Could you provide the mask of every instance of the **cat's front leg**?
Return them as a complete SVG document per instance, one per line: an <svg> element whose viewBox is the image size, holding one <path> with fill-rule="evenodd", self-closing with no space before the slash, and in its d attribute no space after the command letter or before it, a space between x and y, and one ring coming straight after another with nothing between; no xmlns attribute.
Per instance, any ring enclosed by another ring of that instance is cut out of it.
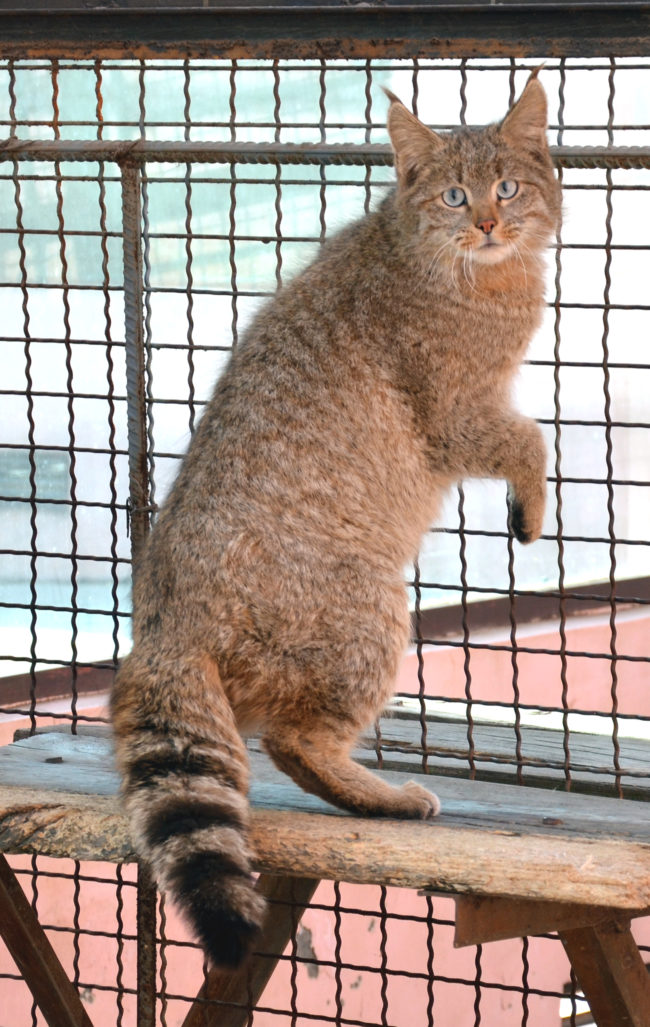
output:
<svg viewBox="0 0 650 1027"><path fill-rule="evenodd" d="M515 450L510 471L504 475L508 484L508 502L510 513L510 526L515 537L522 545L537 540L541 534L546 501L546 450L540 429L534 421L526 419L518 423L518 430L512 439Z"/></svg>
<svg viewBox="0 0 650 1027"><path fill-rule="evenodd" d="M508 484L508 499L512 531L518 541L526 545L540 537L546 501L546 449L540 428L534 420L520 415L493 411L474 416L471 430L464 433L465 451L465 471L469 476L504 478Z"/></svg>

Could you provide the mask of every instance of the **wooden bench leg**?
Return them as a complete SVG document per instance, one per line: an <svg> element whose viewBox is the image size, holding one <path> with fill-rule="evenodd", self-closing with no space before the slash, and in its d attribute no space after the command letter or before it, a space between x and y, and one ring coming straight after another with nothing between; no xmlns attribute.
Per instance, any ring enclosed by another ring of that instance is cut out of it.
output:
<svg viewBox="0 0 650 1027"><path fill-rule="evenodd" d="M650 1027L650 978L630 929L630 918L620 916L615 910L581 905L462 896L456 897L456 923L455 946L462 946L556 931L561 939L598 1027ZM639 910L634 915L646 915L649 910Z"/></svg>
<svg viewBox="0 0 650 1027"><path fill-rule="evenodd" d="M68 978L61 964L4 855L0 854L0 932L11 954L42 1013L50 1027L93 1027L76 989Z"/></svg>
<svg viewBox="0 0 650 1027"><path fill-rule="evenodd" d="M156 941L157 919L157 890L149 871L144 864L138 864L136 917L137 921L137 1000L136 1023L137 1027L156 1027L156 990L157 952Z"/></svg>
<svg viewBox="0 0 650 1027"><path fill-rule="evenodd" d="M215 970L210 971L203 986L183 1023L184 1027L244 1027L249 1017L249 1007L257 1003L305 909L309 903L320 880L297 878L279 878L260 874L256 889L272 903L271 907L258 944L260 955L254 954L239 971L232 973ZM220 1002L218 1006L208 1005L209 1000Z"/></svg>
<svg viewBox="0 0 650 1027"><path fill-rule="evenodd" d="M560 936L598 1027L650 1027L650 978L630 929L630 922L613 920L605 924L560 931Z"/></svg>

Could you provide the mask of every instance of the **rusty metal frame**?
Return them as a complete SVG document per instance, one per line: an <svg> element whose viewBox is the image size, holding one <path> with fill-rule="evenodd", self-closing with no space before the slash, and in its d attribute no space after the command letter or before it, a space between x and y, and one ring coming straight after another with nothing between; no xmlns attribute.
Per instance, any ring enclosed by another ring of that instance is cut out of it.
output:
<svg viewBox="0 0 650 1027"><path fill-rule="evenodd" d="M142 139L131 141L95 140L27 140L12 137L0 141L0 160L41 161L111 161L120 164L123 176L133 175L133 166L149 163L214 163L312 165L389 166L393 163L392 152L388 144L305 144L240 142L222 143L186 141L164 142ZM553 146L549 148L557 165L569 168L601 169L650 168L650 147L602 146L587 147Z"/></svg>
<svg viewBox="0 0 650 1027"><path fill-rule="evenodd" d="M645 2L598 3L588 0L560 3L549 0L527 3L506 0L497 5L480 0L452 4L436 0L348 3L343 0L255 0L251 3L185 0L152 3L147 0L121 0L119 8L90 6L83 0L59 0L39 9L24 0L9 0L0 7L0 56L22 58L37 56L87 58L90 46L94 57L130 58L247 57L337 58L412 57L535 56L630 56L646 50L650 34L650 4Z"/></svg>

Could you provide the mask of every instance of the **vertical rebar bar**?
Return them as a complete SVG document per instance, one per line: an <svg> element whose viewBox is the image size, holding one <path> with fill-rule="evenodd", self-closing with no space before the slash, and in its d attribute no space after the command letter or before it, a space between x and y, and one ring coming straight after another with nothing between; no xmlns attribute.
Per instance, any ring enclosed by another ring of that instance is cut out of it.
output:
<svg viewBox="0 0 650 1027"><path fill-rule="evenodd" d="M138 165L127 161L121 164L125 333L129 475L129 497L128 501L132 554L135 558L149 531L150 515L147 449L147 420L143 307L143 283L141 174Z"/></svg>
<svg viewBox="0 0 650 1027"><path fill-rule="evenodd" d="M523 747L521 727L520 691L519 686L519 671L516 606L515 588L516 584L514 540L511 519L511 511L508 507L507 543L508 563L508 604L510 628L510 636L514 722L516 770L518 784L523 784ZM515 60L511 57L509 77L509 105L513 105L515 93Z"/></svg>
<svg viewBox="0 0 650 1027"><path fill-rule="evenodd" d="M148 464L147 402L144 334L141 172L135 164L124 162L121 166L123 236L124 298L129 476L129 506L132 556L135 561L150 529L150 512ZM156 890L146 869L139 865L137 891L137 970L138 976L137 1027L154 1027L156 1008Z"/></svg>
<svg viewBox="0 0 650 1027"><path fill-rule="evenodd" d="M275 187L275 233L276 243L275 247L276 263L276 284L279 289L282 284L282 266L283 262L282 249L282 222L283 218L282 195L282 166L280 162L276 164ZM274 104L273 115L275 128L274 133L274 142L280 142L282 125L281 118L281 106L279 62L274 59L272 68L273 72L273 96Z"/></svg>
<svg viewBox="0 0 650 1027"><path fill-rule="evenodd" d="M468 568L466 555L467 545L465 530L465 493L461 482L458 487L459 548L460 568L462 637L464 658L462 663L465 680L464 688L466 705L466 711L469 777L474 780L476 774L474 732L471 660L471 650L469 646L470 632L468 614L468 583L467 574ZM467 101L467 71L466 60L462 59L460 69L461 80L460 87L460 107L459 118L461 125L466 125Z"/></svg>
<svg viewBox="0 0 650 1027"><path fill-rule="evenodd" d="M602 355L607 482L607 504L609 547L609 644L611 657L610 664L611 685L610 689L612 730L613 762L615 773L615 786L619 797L623 798L620 752L618 714L617 618L616 591L616 537L613 475L613 455L609 358L609 339L612 251L613 183L611 168L606 171L605 267L604 272ZM611 57L610 62L608 104L608 144L613 146L614 138L613 134L616 61Z"/></svg>
<svg viewBox="0 0 650 1027"><path fill-rule="evenodd" d="M192 195L192 164L188 161L185 172L185 222L186 290L187 342L189 434L194 432L196 415L195 402L194 326L193 265ZM184 63L184 139L189 141L191 137L191 120L190 63L187 59Z"/></svg>
<svg viewBox="0 0 650 1027"><path fill-rule="evenodd" d="M562 243L560 227L556 236L554 321L554 414L555 500L556 511L559 613L561 705L562 711L565 788L570 791L572 782L571 771L570 735L568 717L568 676L565 577L563 506L562 485L561 392L561 351ZM563 58L560 62L560 80L558 98L558 146L563 142L566 71L565 62ZM558 172L558 180L562 183L562 168Z"/></svg>
<svg viewBox="0 0 650 1027"><path fill-rule="evenodd" d="M233 161L230 165L229 218L229 229L228 234L230 271L232 348L236 347L238 340L239 299L238 294L238 271L236 257L236 206L237 200L236 177L236 165ZM233 143L236 139L236 132L237 112L236 108L237 88L237 62L233 60L230 67L229 80L229 120L230 138Z"/></svg>
<svg viewBox="0 0 650 1027"><path fill-rule="evenodd" d="M417 559L414 564L413 590L415 599L414 606L414 622L417 665L418 693L422 771L426 774L428 767L428 727L426 719L426 685L424 671L424 660L421 603L422 593L419 561Z"/></svg>
<svg viewBox="0 0 650 1027"><path fill-rule="evenodd" d="M71 732L75 735L77 730L78 624L78 579L79 571L76 454L75 421L75 389L71 332L71 319L70 290L68 278L68 262L64 213L63 179L60 161L56 161L54 165L55 181L57 229L61 272L66 377L68 448L70 492L70 538L71 632L70 636L71 658ZM55 140L60 139L59 84L59 70L58 61L53 60L51 70L53 119L52 124Z"/></svg>
<svg viewBox="0 0 650 1027"><path fill-rule="evenodd" d="M30 537L29 578L30 645L29 662L29 709L30 733L35 734L37 727L36 705L37 691L36 663L37 659L37 629L38 569L37 556L38 548L36 438L31 321L29 306L29 297L23 202L18 160L12 161L12 178L14 193L20 286L25 368L25 386L29 474ZM17 125L16 109L17 99L14 61L8 63L8 81L10 128L11 136L15 136Z"/></svg>

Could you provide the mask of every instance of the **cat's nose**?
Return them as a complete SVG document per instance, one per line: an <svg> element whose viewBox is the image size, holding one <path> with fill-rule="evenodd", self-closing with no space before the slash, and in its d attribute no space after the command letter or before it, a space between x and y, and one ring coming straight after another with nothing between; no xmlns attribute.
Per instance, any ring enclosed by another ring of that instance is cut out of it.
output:
<svg viewBox="0 0 650 1027"><path fill-rule="evenodd" d="M477 222L477 226L484 234L489 235L493 230L497 222L493 219L487 218L483 218Z"/></svg>

